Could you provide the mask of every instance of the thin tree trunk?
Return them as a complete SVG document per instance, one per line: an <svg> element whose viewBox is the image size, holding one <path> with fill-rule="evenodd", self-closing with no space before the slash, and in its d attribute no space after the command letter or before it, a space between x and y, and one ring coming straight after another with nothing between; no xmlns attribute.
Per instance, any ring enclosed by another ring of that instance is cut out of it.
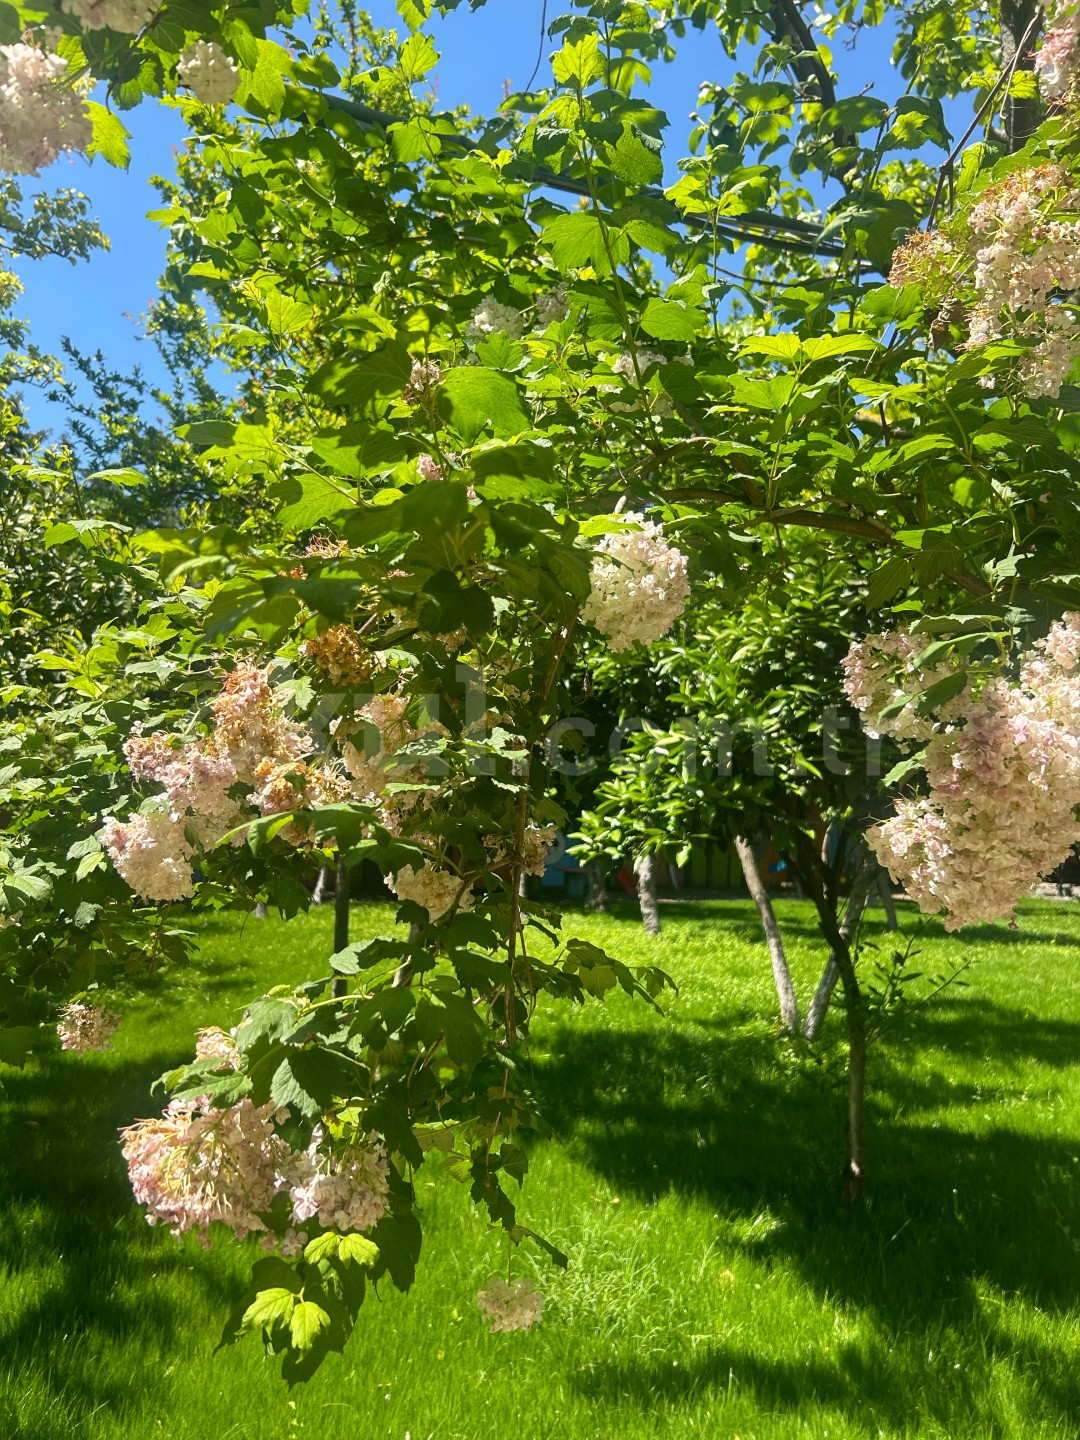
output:
<svg viewBox="0 0 1080 1440"><path fill-rule="evenodd" d="M587 889L585 905L586 910L602 913L607 913L607 905L606 884L603 864L598 858L586 863L585 870Z"/></svg>
<svg viewBox="0 0 1080 1440"><path fill-rule="evenodd" d="M334 952L337 953L345 949L349 943L350 913L350 879L348 867L339 852L337 862L334 905ZM345 976L338 976L333 980L332 992L335 997L344 996L348 990Z"/></svg>
<svg viewBox="0 0 1080 1440"><path fill-rule="evenodd" d="M782 1022L788 1031L797 1035L800 1027L798 1002L787 961L781 933L769 895L760 877L752 844L744 836L736 836L734 842L748 889L756 905L769 951Z"/></svg>
<svg viewBox="0 0 1080 1440"><path fill-rule="evenodd" d="M831 961L837 968L845 999L849 1050L847 1110L847 1159L843 1175L842 1196L845 1202L852 1203L862 1196L866 1182L866 1140L865 1095L867 1067L866 1006L858 981L846 931L849 919L855 908L850 903L843 922L838 925L835 909L827 896L820 870L820 861L812 846L804 842L801 859L804 876L818 914L820 928L831 949ZM865 866L853 887L852 900L857 899L859 880L866 876L858 908L860 912L873 871Z"/></svg>
<svg viewBox="0 0 1080 1440"><path fill-rule="evenodd" d="M255 919L267 919L269 914L267 904L263 901L258 901L254 909L253 915Z"/></svg>
<svg viewBox="0 0 1080 1440"><path fill-rule="evenodd" d="M1001 0L999 9L1002 70L1007 69L1015 62L1017 71L1030 73L1034 67L1035 40L1038 34L1040 9L1037 0ZM1004 109L1006 137L1010 154L1019 150L1040 124L1044 111L1036 88L1030 96L1009 93Z"/></svg>
<svg viewBox="0 0 1080 1440"><path fill-rule="evenodd" d="M655 856L651 853L641 853L634 862L634 872L636 877L639 902L644 929L649 936L655 936L661 933L661 923L656 894Z"/></svg>
<svg viewBox="0 0 1080 1440"><path fill-rule="evenodd" d="M329 864L322 864L319 869L315 885L312 892L312 905L319 905L326 902L330 896L335 880L335 872Z"/></svg>
<svg viewBox="0 0 1080 1440"><path fill-rule="evenodd" d="M891 878L883 867L877 874L877 888L885 914L887 929L894 932L899 928L896 910L892 892Z"/></svg>
<svg viewBox="0 0 1080 1440"><path fill-rule="evenodd" d="M829 957L807 1014L803 1029L803 1037L810 1041L816 1040L821 1031L840 972L834 951ZM877 877L873 865L867 865L856 873L840 930L843 939L849 945L866 905L870 887Z"/></svg>

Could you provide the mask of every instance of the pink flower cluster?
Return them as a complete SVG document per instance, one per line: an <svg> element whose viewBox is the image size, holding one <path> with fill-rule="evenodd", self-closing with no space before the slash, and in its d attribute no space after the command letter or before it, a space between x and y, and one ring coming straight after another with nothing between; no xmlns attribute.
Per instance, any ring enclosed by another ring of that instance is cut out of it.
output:
<svg viewBox="0 0 1080 1440"><path fill-rule="evenodd" d="M256 1107L247 1097L230 1108L213 1108L207 1096L195 1100L170 1102L162 1116L137 1122L122 1131L123 1150L135 1199L146 1208L148 1224L166 1223L174 1237L193 1229L206 1244L210 1226L219 1222L241 1239L252 1233L264 1233L270 1249L276 1244L286 1254L299 1252L308 1236L294 1228L315 1221L323 1228L348 1233L370 1229L386 1213L389 1169L383 1144L375 1135L337 1150L324 1149L325 1133L317 1126L307 1150L294 1150L275 1128L289 1116L271 1103ZM201 1031L195 1051L198 1058L214 1057L234 1069L238 1059L234 1040L219 1029ZM269 1231L265 1218L278 1194L289 1195L291 1224L280 1242Z"/></svg>
<svg viewBox="0 0 1080 1440"><path fill-rule="evenodd" d="M540 1321L545 1303L545 1296L536 1289L532 1281L526 1278L510 1282L494 1276L489 1284L477 1292L477 1306L488 1320L490 1330L494 1333L528 1329Z"/></svg>
<svg viewBox="0 0 1080 1440"><path fill-rule="evenodd" d="M637 641L647 645L663 637L684 609L689 592L686 556L666 541L661 524L645 520L641 514L629 513L622 517L633 528L603 536L592 564L590 593L582 609L582 619L596 628L609 641L612 651L627 651Z"/></svg>
<svg viewBox="0 0 1080 1440"><path fill-rule="evenodd" d="M85 95L67 78L67 60L33 44L0 45L0 170L14 175L36 175L63 152L84 151L92 138L92 129L85 105Z"/></svg>
<svg viewBox="0 0 1080 1440"><path fill-rule="evenodd" d="M80 1002L71 1002L61 1008L56 1028L62 1049L81 1055L92 1052L103 1053L111 1049L112 1038L121 1024L121 1016L116 1012L101 1006Z"/></svg>
<svg viewBox="0 0 1080 1440"><path fill-rule="evenodd" d="M898 801L894 817L870 832L869 841L880 861L926 913L945 912L947 930L1013 915L1015 903L1030 892L1037 881L1063 861L1080 836L1076 813L1080 798L1080 614L1070 613L1023 659L1017 683L990 679L965 706L962 725L940 719L923 759L930 792L924 797Z"/></svg>
<svg viewBox="0 0 1080 1440"><path fill-rule="evenodd" d="M386 1211L388 1192L388 1165L384 1147L377 1137L369 1136L366 1144L353 1144L342 1154L319 1153L322 1131L316 1128L311 1146L304 1152L294 1152L290 1163L289 1192L292 1203L292 1220L296 1226L316 1219L323 1229L349 1233L368 1230L378 1223Z"/></svg>
<svg viewBox="0 0 1080 1440"><path fill-rule="evenodd" d="M926 647L926 640L904 632L887 632L882 634L872 634L852 644L842 662L845 694L852 706L860 712L866 732L873 737L887 735L901 742L916 742L929 739L935 733L935 717L920 715L919 706L920 693L955 671L955 663L944 663L929 669L917 667L916 658ZM938 719L957 719L964 711L962 693L935 712ZM894 714L887 717L881 712L905 702Z"/></svg>
<svg viewBox="0 0 1080 1440"><path fill-rule="evenodd" d="M411 901L426 909L431 920L437 921L456 904L459 911L469 911L472 901L471 886L458 875L425 862L419 869L409 866L404 867L391 876L386 877L386 884L399 899Z"/></svg>
<svg viewBox="0 0 1080 1440"><path fill-rule="evenodd" d="M1054 24L1047 32L1034 58L1034 68L1039 77L1040 89L1045 100L1052 101L1061 100L1072 88L1080 63L1080 13L1074 6L1066 6L1062 13L1054 17Z"/></svg>
<svg viewBox="0 0 1080 1440"><path fill-rule="evenodd" d="M133 777L162 786L163 793L154 807L123 822L109 816L104 823L103 842L123 880L139 895L151 901L183 900L193 893L192 859L198 851L216 844L223 835L259 813L274 814L303 807L309 787L315 799L331 780L305 763L303 755L312 746L309 734L287 718L265 670L247 661L233 669L212 705L214 724L212 735L187 743L160 732L145 736L137 729L123 746ZM248 791L243 799L235 798L238 785Z"/></svg>

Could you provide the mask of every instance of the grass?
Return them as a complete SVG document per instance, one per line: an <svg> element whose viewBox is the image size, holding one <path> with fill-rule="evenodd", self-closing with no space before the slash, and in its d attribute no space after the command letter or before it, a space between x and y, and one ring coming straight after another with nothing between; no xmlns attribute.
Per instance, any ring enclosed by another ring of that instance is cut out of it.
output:
<svg viewBox="0 0 1080 1440"><path fill-rule="evenodd" d="M966 953L976 960L967 988L953 989L883 1037L871 1056L871 1186L867 1205L852 1213L837 1205L843 1111L835 1073L777 1037L769 973L752 910L738 901L670 906L664 937L648 946L630 910L578 927L628 960L647 955L673 972L681 989L662 1017L622 997L575 1012L550 1007L536 1033L536 1073L559 1138L537 1149L521 1213L571 1253L569 1272L534 1267L551 1301L541 1328L527 1334L488 1336L473 1304L474 1289L505 1264L504 1246L472 1219L468 1198L453 1182L421 1172L428 1251L410 1297L389 1291L367 1308L349 1349L291 1397L254 1342L212 1355L228 1298L241 1284L251 1254L224 1241L210 1252L147 1227L129 1199L115 1128L159 1106L150 1082L189 1052L197 1024L234 1022L242 1001L269 985L319 974L332 923L325 911L290 923L206 922L200 964L165 977L131 1003L112 1055L45 1058L0 1080L0 1440L272 1440L304 1434L326 1440L624 1440L694 1436L768 1440L880 1437L1076 1439L1080 1422L1080 915L1052 902L1026 906L1019 933L989 928L958 940L932 930L921 958L929 968ZM802 994L812 986L821 957L807 906L781 902ZM378 934L392 923L385 906L356 907L355 930Z"/></svg>

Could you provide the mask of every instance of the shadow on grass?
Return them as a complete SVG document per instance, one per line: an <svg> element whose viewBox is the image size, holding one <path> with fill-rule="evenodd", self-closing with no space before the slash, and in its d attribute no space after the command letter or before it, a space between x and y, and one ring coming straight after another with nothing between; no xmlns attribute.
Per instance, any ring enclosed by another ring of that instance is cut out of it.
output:
<svg viewBox="0 0 1080 1440"><path fill-rule="evenodd" d="M50 1392L58 1406L85 1418L98 1407L130 1404L134 1395L153 1393L159 1376L151 1358L174 1343L179 1351L186 1342L168 1283L174 1274L196 1284L208 1307L222 1313L232 1282L227 1266L205 1259L190 1236L181 1246L162 1230L149 1227L133 1200L119 1143L118 1128L163 1109L164 1097L150 1092L153 1078L185 1057L163 1051L128 1063L116 1057L80 1061L64 1056L39 1058L22 1071L4 1070L0 1114L0 1153L10 1160L0 1170L0 1269L9 1275L8 1284L31 1291L8 1304L0 1321L0 1373L21 1392L32 1385ZM61 1342L79 1335L94 1335L90 1348L98 1358L115 1341L146 1361L121 1369L105 1364L57 1364Z"/></svg>
<svg viewBox="0 0 1080 1440"><path fill-rule="evenodd" d="M967 1078L956 1056L1067 1066L1080 1057L1080 1025L1051 1021L968 994L923 1013L914 1046L880 1044L870 1057L870 1198L854 1210L839 1204L839 1175L844 1153L843 1106L829 1068L801 1061L765 1030L721 1021L613 1032L566 1026L553 1030L535 1073L547 1117L573 1153L621 1194L651 1200L672 1192L715 1209L720 1243L797 1276L818 1303L837 1303L868 1316L883 1342L872 1365L864 1347L797 1364L724 1344L703 1347L681 1365L593 1365L574 1382L590 1397L639 1405L729 1387L732 1375L755 1392L762 1409L799 1409L818 1400L841 1407L861 1426L867 1404L905 1435L915 1413L954 1425L974 1381L950 1374L937 1391L912 1395L912 1383L943 1332L980 1332L987 1368L999 1356L1026 1374L1039 1375L1039 1403L1069 1435L1080 1434L1080 1383L1044 1375L1039 1340L1005 1332L984 1293L989 1286L1053 1313L1075 1310L1080 1292L1080 1145L1075 1138L1025 1134L991 1118L986 1107L1023 1089L996 1086L990 1100ZM1007 1434L990 1412L995 1391L985 1374L971 1393L973 1435ZM978 1107L969 1128L963 1105ZM751 1226L764 1210L773 1224Z"/></svg>

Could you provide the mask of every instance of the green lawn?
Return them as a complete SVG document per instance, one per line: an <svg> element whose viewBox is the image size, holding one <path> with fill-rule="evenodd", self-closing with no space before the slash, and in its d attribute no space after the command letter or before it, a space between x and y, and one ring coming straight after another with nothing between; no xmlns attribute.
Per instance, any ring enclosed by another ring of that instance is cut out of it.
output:
<svg viewBox="0 0 1080 1440"><path fill-rule="evenodd" d="M884 1037L871 1057L871 1187L867 1206L851 1214L837 1205L843 1111L833 1063L818 1064L776 1037L770 976L752 910L740 902L668 906L664 937L648 946L631 911L578 926L627 960L647 955L669 969L681 987L661 1017L622 997L575 1012L550 1007L536 1033L536 1072L559 1138L536 1152L521 1213L572 1255L569 1273L536 1266L550 1301L542 1326L531 1334L487 1335L473 1293L503 1263L504 1247L469 1216L467 1198L455 1183L421 1173L428 1251L410 1297L389 1291L367 1308L349 1349L291 1397L252 1341L213 1356L227 1299L245 1275L248 1254L224 1240L211 1253L149 1228L131 1202L115 1137L116 1127L161 1106L150 1081L190 1052L197 1024L235 1022L241 1002L269 985L320 974L333 922L326 911L294 922L208 922L199 966L166 976L129 1006L112 1055L42 1061L0 1080L0 1440L271 1440L303 1434L323 1440L637 1440L641 1437L973 1437L1077 1437L1080 1427L1080 917L1072 907L1031 903L1020 928L929 940L921 958L929 967L965 953L977 961L966 989L954 989ZM807 906L782 902L797 978L805 995L821 961ZM356 907L355 931L379 934L393 922L386 906Z"/></svg>

